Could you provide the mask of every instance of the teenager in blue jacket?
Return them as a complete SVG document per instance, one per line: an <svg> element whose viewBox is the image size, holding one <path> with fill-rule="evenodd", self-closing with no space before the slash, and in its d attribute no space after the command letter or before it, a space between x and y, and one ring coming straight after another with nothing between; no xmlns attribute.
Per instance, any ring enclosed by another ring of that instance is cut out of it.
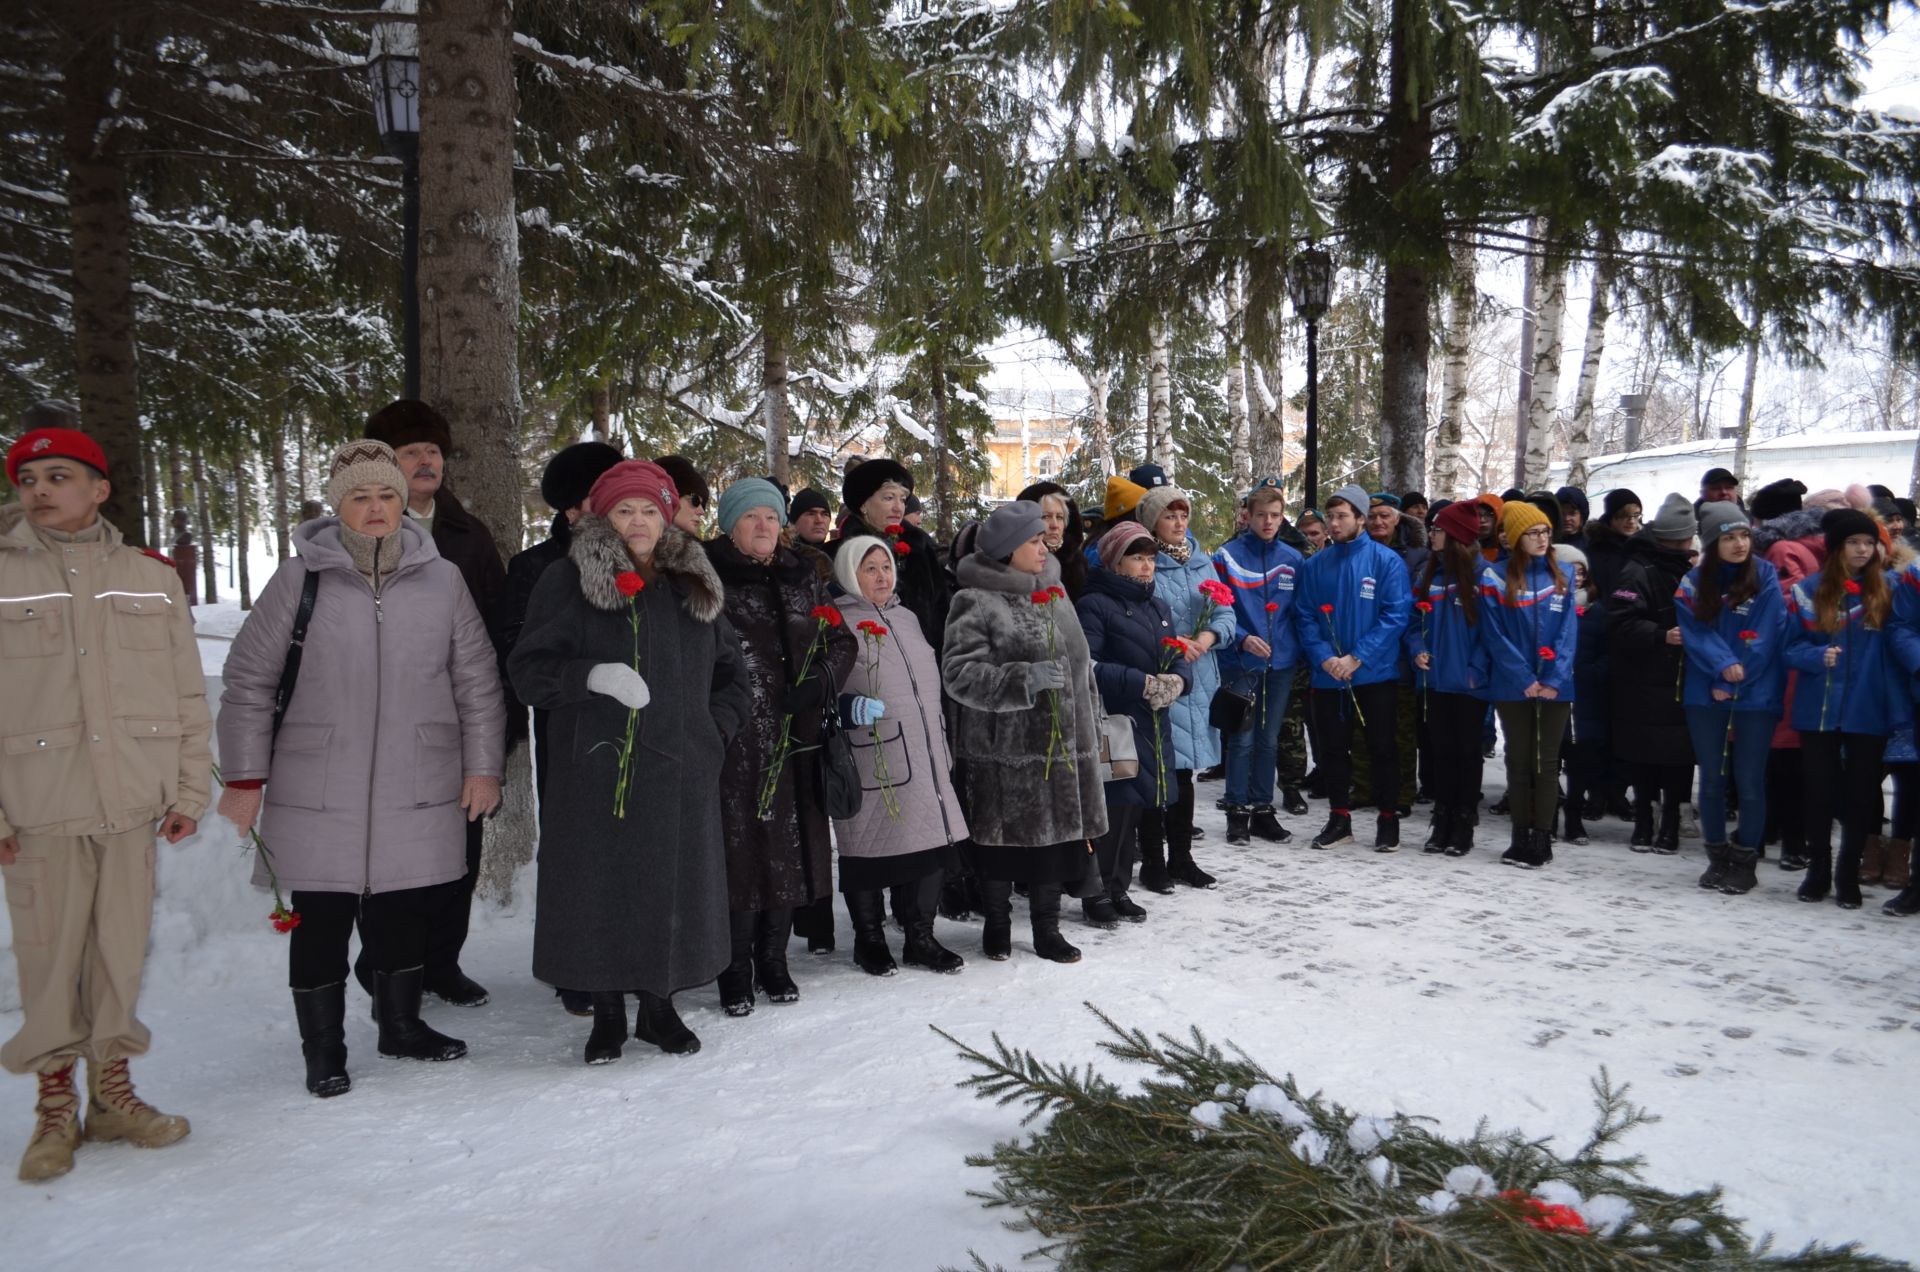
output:
<svg viewBox="0 0 1920 1272"><path fill-rule="evenodd" d="M1434 804L1432 829L1424 851L1462 857L1473 848L1483 764L1479 735L1487 710L1491 673L1488 647L1481 634L1483 608L1476 585L1484 562L1479 551L1477 505L1452 502L1434 516L1434 544L1415 590L1415 612L1407 627L1405 649L1421 679L1428 731L1432 738L1430 788Z"/></svg>
<svg viewBox="0 0 1920 1272"><path fill-rule="evenodd" d="M1412 610L1411 584L1401 557L1362 532L1371 498L1359 485L1348 485L1327 500L1324 512L1330 541L1301 570L1294 605L1295 628L1306 657L1313 667L1311 713L1323 751L1318 760L1330 806L1329 821L1310 846L1320 850L1351 843L1351 750L1356 722L1365 731L1373 789L1380 794L1374 849L1390 853L1399 847L1397 808L1393 802L1400 785L1396 722L1400 644Z"/></svg>
<svg viewBox="0 0 1920 1272"><path fill-rule="evenodd" d="M1212 557L1215 574L1232 590L1236 637L1219 654L1224 679L1239 691L1254 695L1252 726L1225 739L1228 844L1247 844L1254 836L1269 842L1286 842L1292 836L1278 821L1273 798L1281 725L1286 715L1299 649L1292 613L1298 573L1306 558L1278 538L1284 522L1284 499L1277 479L1267 479L1249 495L1247 528L1219 548Z"/></svg>
<svg viewBox="0 0 1920 1272"><path fill-rule="evenodd" d="M1893 621L1891 631L1895 657L1905 675L1910 702L1920 702L1920 561L1910 561L1897 571L1891 581ZM1882 906L1882 913L1896 917L1910 917L1920 913L1920 860L1920 837L1904 819L1912 817L1910 811L1902 807L1901 771L1895 767L1895 813L1889 833L1895 842L1903 844L1908 854L1907 884ZM1884 865L1889 872L1896 870L1891 856Z"/></svg>
<svg viewBox="0 0 1920 1272"><path fill-rule="evenodd" d="M1685 660L1682 700L1700 772L1697 810L1709 864L1698 885L1738 896L1756 887L1755 865L1763 848L1766 822L1766 774L1774 730L1783 708L1786 665L1782 652L1789 630L1776 570L1753 551L1750 519L1732 503L1708 503L1699 512L1701 563L1682 580L1676 600L1676 615L1682 635ZM1726 830L1726 786L1730 775L1739 796L1738 830L1730 843Z"/></svg>
<svg viewBox="0 0 1920 1272"><path fill-rule="evenodd" d="M1500 528L1510 553L1504 568L1484 565L1480 577L1480 598L1487 612L1484 622L1492 670L1490 693L1504 734L1512 840L1501 861L1524 868L1537 868L1552 861L1551 831L1559 795L1560 751L1572 710L1578 615L1573 585L1552 555L1553 522L1536 505L1517 499L1503 505Z"/></svg>
<svg viewBox="0 0 1920 1272"><path fill-rule="evenodd" d="M1860 907L1859 868L1866 836L1877 831L1881 820L1882 761L1886 742L1896 723L1912 714L1906 674L1897 660L1888 633L1892 620L1892 594L1880 560L1879 525L1865 513L1846 507L1826 513L1821 524L1829 555L1819 574L1793 585L1793 601L1798 630L1786 653L1790 665L1801 672L1792 708L1792 724L1801 736L1806 791L1808 872L1798 891L1799 900L1819 903L1831 891L1841 909ZM1833 856L1830 836L1837 806L1842 828L1838 861Z"/></svg>

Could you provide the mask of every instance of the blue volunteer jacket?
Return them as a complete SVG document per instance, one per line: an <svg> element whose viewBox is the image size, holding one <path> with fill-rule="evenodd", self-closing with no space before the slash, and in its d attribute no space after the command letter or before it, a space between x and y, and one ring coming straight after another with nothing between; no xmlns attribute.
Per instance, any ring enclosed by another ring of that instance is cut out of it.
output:
<svg viewBox="0 0 1920 1272"><path fill-rule="evenodd" d="M1428 590L1417 596L1403 644L1409 662L1423 652L1432 655L1432 669L1416 673L1425 689L1486 699L1492 682L1489 649L1481 634L1487 610L1483 603L1476 609L1476 621L1469 624L1459 595L1460 587L1446 575L1444 566L1436 569ZM1418 602L1426 601L1434 607L1429 615L1418 611Z"/></svg>
<svg viewBox="0 0 1920 1272"><path fill-rule="evenodd" d="M1838 732L1885 736L1911 715L1911 699L1907 689L1907 677L1894 654L1889 633L1864 626L1864 605L1859 597L1847 595L1841 599L1846 621L1838 632L1827 633L1818 629L1814 601L1820 576L1815 574L1792 587L1794 613L1789 620L1795 631L1785 653L1790 666L1800 671L1791 717L1792 726L1800 732ZM1837 645L1842 650L1833 669L1824 667L1824 649Z"/></svg>
<svg viewBox="0 0 1920 1272"><path fill-rule="evenodd" d="M1697 567L1683 579L1676 597L1676 617L1683 635L1685 662L1682 696L1684 706L1715 706L1711 691L1716 687L1736 693L1727 705L1735 712L1765 714L1777 718L1783 710L1787 666L1782 653L1791 633L1776 569L1770 562L1754 559L1760 591L1737 607L1723 606L1713 623L1704 622L1693 614L1701 567ZM1744 679L1737 684L1722 679L1722 673L1737 663L1744 668ZM1723 590L1737 572L1737 567L1720 564ZM1756 633L1751 640L1742 640L1741 632Z"/></svg>
<svg viewBox="0 0 1920 1272"><path fill-rule="evenodd" d="M1292 614L1298 571L1306 564L1304 556L1277 538L1263 541L1249 528L1222 545L1211 557L1216 575L1233 590L1237 634L1230 648L1220 650L1222 669L1230 678L1264 670L1286 670L1299 662L1300 652ZM1265 660L1244 651L1244 642L1248 635L1260 637L1273 647ZM1269 613L1269 603L1279 607Z"/></svg>
<svg viewBox="0 0 1920 1272"><path fill-rule="evenodd" d="M1312 671L1312 686L1324 689L1344 688L1321 668L1323 661L1347 653L1358 657L1362 663L1350 684L1357 686L1398 680L1399 647L1412 610L1411 584L1400 556L1363 534L1350 543L1330 543L1308 559L1299 574L1294 604L1295 631ZM1331 604L1331 614L1321 608Z"/></svg>
<svg viewBox="0 0 1920 1272"><path fill-rule="evenodd" d="M1893 621L1889 632L1895 660L1906 675L1909 696L1920 702L1920 560L1916 560L1888 578L1893 592Z"/></svg>
<svg viewBox="0 0 1920 1272"><path fill-rule="evenodd" d="M1509 601L1506 592L1506 569L1486 565L1480 573L1480 597L1483 613L1482 623L1491 660L1492 682L1488 697L1495 702L1527 701L1525 689L1536 680L1557 693L1553 701L1574 702L1579 613L1571 587L1557 590L1545 556L1529 560L1519 592ZM1540 650L1551 649L1553 657L1547 659Z"/></svg>

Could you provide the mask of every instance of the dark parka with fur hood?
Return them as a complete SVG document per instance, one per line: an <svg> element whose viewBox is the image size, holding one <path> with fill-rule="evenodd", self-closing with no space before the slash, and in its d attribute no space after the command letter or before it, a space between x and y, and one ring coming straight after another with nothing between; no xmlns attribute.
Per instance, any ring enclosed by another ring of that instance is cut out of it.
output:
<svg viewBox="0 0 1920 1272"><path fill-rule="evenodd" d="M778 547L769 565L757 564L725 537L706 543L705 549L726 590L725 613L740 642L752 696L751 718L727 746L721 783L730 905L738 913L803 906L831 893L831 827L820 798L817 746L821 736L821 712L796 713L792 730L792 753L779 779L768 819L758 814L759 796L788 708L788 695L819 629L811 611L832 601L811 560L788 548ZM856 641L844 625L830 628L825 653L814 657L807 677L823 680L829 704L836 699L858 654Z"/></svg>
<svg viewBox="0 0 1920 1272"><path fill-rule="evenodd" d="M723 587L697 541L669 528L654 552L654 578L630 604L615 581L633 567L623 542L604 520L588 515L575 526L568 557L542 572L507 663L519 699L547 713L546 745L551 763L542 807L533 973L543 981L581 990L672 992L711 981L730 961L726 857L722 840L720 773L728 739L742 732L752 706L736 637L723 616ZM652 696L639 714L625 819L613 815L619 751L630 714L623 704L586 688L587 675L597 664L634 662L632 610L639 613L639 670Z"/></svg>

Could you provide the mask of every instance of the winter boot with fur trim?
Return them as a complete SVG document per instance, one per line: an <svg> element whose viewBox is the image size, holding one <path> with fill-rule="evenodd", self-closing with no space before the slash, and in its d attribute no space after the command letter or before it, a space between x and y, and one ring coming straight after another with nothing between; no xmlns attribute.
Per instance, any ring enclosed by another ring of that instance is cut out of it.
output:
<svg viewBox="0 0 1920 1272"><path fill-rule="evenodd" d="M594 1017L594 1023L584 1048L584 1060L587 1065L599 1065L611 1063L622 1056L628 1028L624 992L595 992L591 995Z"/></svg>
<svg viewBox="0 0 1920 1272"><path fill-rule="evenodd" d="M1697 880L1698 886L1703 889L1716 890L1722 886L1729 868L1732 849L1729 843L1709 843L1704 846L1708 862L1707 868Z"/></svg>
<svg viewBox="0 0 1920 1272"><path fill-rule="evenodd" d="M76 1057L62 1057L57 1066L37 1073L39 1091L36 1106L36 1124L19 1165L18 1178L25 1182L39 1182L59 1177L69 1172L73 1166L75 1150L81 1138L78 1100L73 1083Z"/></svg>
<svg viewBox="0 0 1920 1272"><path fill-rule="evenodd" d="M134 1091L125 1057L103 1063L88 1062L89 1099L83 1135L90 1142L125 1141L139 1147L156 1148L173 1144L189 1134L190 1126L186 1118L163 1113L142 1101Z"/></svg>
<svg viewBox="0 0 1920 1272"><path fill-rule="evenodd" d="M347 1052L344 1030L345 1002L345 982L337 982L331 985L307 990L293 990L292 994L306 1068L306 1087L311 1094L327 1099L351 1090L351 1080L346 1068Z"/></svg>
<svg viewBox="0 0 1920 1272"><path fill-rule="evenodd" d="M1863 884L1876 884L1882 881L1888 843L1880 834L1873 834L1866 837L1863 848L1858 874L1858 883Z"/></svg>

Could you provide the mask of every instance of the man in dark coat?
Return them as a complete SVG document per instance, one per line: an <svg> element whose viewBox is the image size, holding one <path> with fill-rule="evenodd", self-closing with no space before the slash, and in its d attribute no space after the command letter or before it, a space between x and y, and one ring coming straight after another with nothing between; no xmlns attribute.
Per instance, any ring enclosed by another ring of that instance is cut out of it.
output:
<svg viewBox="0 0 1920 1272"><path fill-rule="evenodd" d="M1675 594L1692 565L1690 550L1699 524L1688 499L1670 493L1656 517L1626 545L1626 561L1606 598L1608 631L1612 753L1616 759L1634 767L1634 829L1629 845L1637 851L1678 852L1681 804L1690 799L1695 755L1679 692L1684 658L1677 621ZM1657 794L1662 806L1658 833L1652 822L1652 802Z"/></svg>
<svg viewBox="0 0 1920 1272"><path fill-rule="evenodd" d="M434 408L422 401L401 398L376 411L367 421L365 435L391 447L408 482L407 515L430 534L440 555L459 569L480 614L489 621L506 587L506 575L499 550L486 526L470 514L446 485L447 465L454 448L448 423ZM425 988L454 1006L481 1006L489 1000L487 990L461 972L460 957L469 930L471 903L481 861L485 819L469 820L466 831L467 873L462 881L447 888L445 902L436 912L430 937ZM365 965L364 952L355 972Z"/></svg>
<svg viewBox="0 0 1920 1272"><path fill-rule="evenodd" d="M1570 485L1559 488L1555 493L1560 509L1560 521L1556 529L1556 541L1570 545L1585 553L1588 542L1587 523L1590 516L1590 503L1584 491Z"/></svg>
<svg viewBox="0 0 1920 1272"><path fill-rule="evenodd" d="M897 596L917 618L924 634L939 654L944 637L950 592L937 544L925 531L905 522L905 500L912 492L914 478L907 468L891 458L869 458L846 470L842 493L846 521L841 535L827 545L828 554L836 556L841 546L850 539L869 534L888 542L896 554Z"/></svg>

